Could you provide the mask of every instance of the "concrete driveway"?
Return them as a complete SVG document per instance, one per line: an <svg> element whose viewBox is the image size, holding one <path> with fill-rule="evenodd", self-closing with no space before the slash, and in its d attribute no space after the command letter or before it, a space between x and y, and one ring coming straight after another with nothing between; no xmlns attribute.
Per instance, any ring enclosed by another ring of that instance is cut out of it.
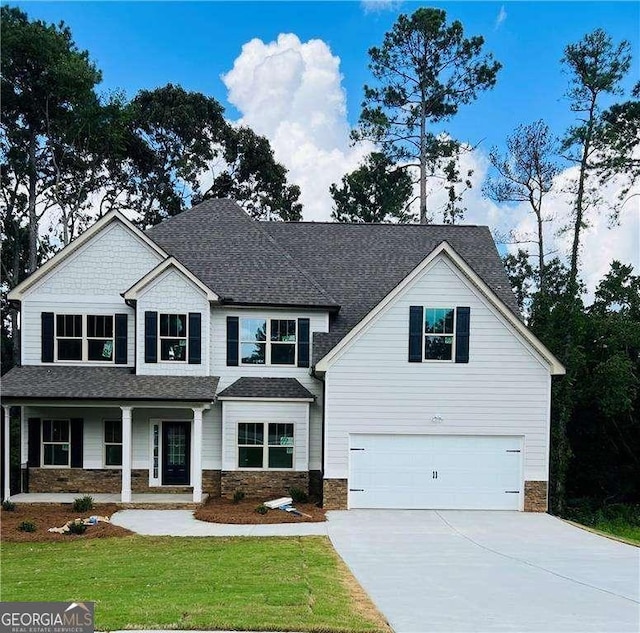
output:
<svg viewBox="0 0 640 633"><path fill-rule="evenodd" d="M351 510L329 513L328 532L334 546L397 633L458 632L599 632L619 633L640 631L640 549L591 534L548 515L512 512Z"/></svg>

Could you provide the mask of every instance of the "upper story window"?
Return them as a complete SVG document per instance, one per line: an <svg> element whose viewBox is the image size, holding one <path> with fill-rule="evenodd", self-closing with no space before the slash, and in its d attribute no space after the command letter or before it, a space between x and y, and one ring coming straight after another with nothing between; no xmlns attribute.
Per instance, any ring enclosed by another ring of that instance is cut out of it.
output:
<svg viewBox="0 0 640 633"><path fill-rule="evenodd" d="M57 314L55 321L56 358L60 361L88 361L113 362L114 342L114 315L63 315Z"/></svg>
<svg viewBox="0 0 640 633"><path fill-rule="evenodd" d="M296 332L297 324L295 319L244 319L240 320L240 351L242 364L296 365Z"/></svg>
<svg viewBox="0 0 640 633"><path fill-rule="evenodd" d="M453 359L455 340L455 312L454 308L430 308L428 307L424 309L424 360L450 361Z"/></svg>
<svg viewBox="0 0 640 633"><path fill-rule="evenodd" d="M159 314L159 323L160 359L163 361L187 361L187 314Z"/></svg>

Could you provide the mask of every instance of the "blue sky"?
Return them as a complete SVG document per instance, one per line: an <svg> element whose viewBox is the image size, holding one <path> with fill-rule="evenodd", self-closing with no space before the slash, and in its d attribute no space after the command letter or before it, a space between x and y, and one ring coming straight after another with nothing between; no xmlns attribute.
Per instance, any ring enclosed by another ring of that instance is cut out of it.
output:
<svg viewBox="0 0 640 633"><path fill-rule="evenodd" d="M256 37L271 42L280 33L294 33L303 41L321 38L341 60L340 70L347 99L347 117L352 126L357 120L363 85L368 79L367 49L379 43L400 12L410 13L420 6L435 6L445 9L449 18L461 20L467 34L482 34L487 48L504 65L495 88L464 108L449 126L453 134L474 144L482 140L483 146L500 145L517 124L544 117L559 134L572 120L563 96L567 84L559 62L567 43L576 41L594 28L603 27L617 40L629 39L635 52L634 66L626 86L639 78L640 4L633 2L453 2L423 4L410 2L379 5L376 11L366 9L373 3L345 2L234 2L18 2L32 17L52 21L64 20L71 28L77 45L88 50L104 74L104 89L124 89L130 97L140 88L151 88L173 82L215 97L225 106L229 118L237 119L238 111L227 102L227 91L219 76L230 70L244 43ZM501 10L505 20L497 24Z"/></svg>

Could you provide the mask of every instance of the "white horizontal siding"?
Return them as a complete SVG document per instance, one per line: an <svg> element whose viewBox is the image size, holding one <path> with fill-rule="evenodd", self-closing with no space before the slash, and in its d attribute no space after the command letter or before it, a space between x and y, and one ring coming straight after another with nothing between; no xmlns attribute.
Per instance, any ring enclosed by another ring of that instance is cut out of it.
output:
<svg viewBox="0 0 640 633"><path fill-rule="evenodd" d="M211 373L220 377L219 392L242 376L259 377L294 377L316 397L316 401L309 405L310 422L309 469L319 471L322 467L322 382L310 376L310 368L299 368L294 366L242 365L233 368L226 365L226 316L236 316L240 318L272 318L287 319L310 318L310 337L312 342L314 332L328 332L328 313L308 310L274 310L214 308L212 312L211 327Z"/></svg>
<svg viewBox="0 0 640 633"><path fill-rule="evenodd" d="M271 422L294 423L294 471L305 471L309 470L307 458L308 453L309 431L307 424L307 411L308 403L277 402L225 401L222 403L223 409L223 445L222 462L223 470L237 470L237 427L239 422Z"/></svg>
<svg viewBox="0 0 640 633"><path fill-rule="evenodd" d="M210 325L210 308L209 303L203 291L175 269L169 269L163 273L140 293L136 308L138 324L137 333L137 374L157 375L204 376L210 373L209 331ZM192 364L185 362L161 362L158 337L158 363L145 363L145 311L172 314L180 313L188 316L188 312L199 312L201 316L201 364Z"/></svg>
<svg viewBox="0 0 640 633"><path fill-rule="evenodd" d="M326 478L346 478L348 471L348 433L379 433L489 435L524 435L525 444L524 467L526 480L547 480L548 469L549 372L514 331L443 255L379 315L360 337L354 340L326 372ZM469 306L471 310L470 361L467 365L448 362L408 363L409 308L412 304L433 307ZM433 422L434 416L440 416L443 422Z"/></svg>

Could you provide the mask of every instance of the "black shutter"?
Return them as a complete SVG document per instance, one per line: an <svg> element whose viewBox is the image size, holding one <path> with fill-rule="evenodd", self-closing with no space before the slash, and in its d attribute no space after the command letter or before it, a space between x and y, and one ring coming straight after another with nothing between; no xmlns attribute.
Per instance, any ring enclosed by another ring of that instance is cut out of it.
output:
<svg viewBox="0 0 640 633"><path fill-rule="evenodd" d="M28 418L28 467L40 467L41 463L41 422L40 418Z"/></svg>
<svg viewBox="0 0 640 633"><path fill-rule="evenodd" d="M79 418L70 420L70 466L73 468L83 468L83 419Z"/></svg>
<svg viewBox="0 0 640 633"><path fill-rule="evenodd" d="M189 313L188 318L188 336L189 340L188 359L189 364L201 364L201 313Z"/></svg>
<svg viewBox="0 0 640 633"><path fill-rule="evenodd" d="M158 320L157 312L153 311L145 311L145 363L157 363L157 318Z"/></svg>
<svg viewBox="0 0 640 633"><path fill-rule="evenodd" d="M298 318L298 358L297 363L298 367L309 367L310 359L310 318Z"/></svg>
<svg viewBox="0 0 640 633"><path fill-rule="evenodd" d="M423 324L423 306L410 306L409 315L409 331L408 354L408 358L409 362L422 362L422 350Z"/></svg>
<svg viewBox="0 0 640 633"><path fill-rule="evenodd" d="M115 364L126 364L127 362L128 343L127 339L128 335L128 314L115 314Z"/></svg>
<svg viewBox="0 0 640 633"><path fill-rule="evenodd" d="M43 312L41 315L41 362L54 362L54 313L48 312Z"/></svg>
<svg viewBox="0 0 640 633"><path fill-rule="evenodd" d="M470 324L470 307L458 307L456 310L456 340L455 345L456 349L455 360L456 363L469 363L469 346Z"/></svg>
<svg viewBox="0 0 640 633"><path fill-rule="evenodd" d="M238 366L239 362L239 318L237 317L227 316L227 357L226 362L227 366Z"/></svg>

